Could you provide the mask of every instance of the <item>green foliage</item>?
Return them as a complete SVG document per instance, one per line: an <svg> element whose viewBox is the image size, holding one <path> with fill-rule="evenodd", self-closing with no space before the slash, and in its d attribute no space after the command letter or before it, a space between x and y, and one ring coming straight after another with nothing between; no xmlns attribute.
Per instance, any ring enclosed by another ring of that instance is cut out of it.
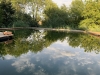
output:
<svg viewBox="0 0 100 75"><path fill-rule="evenodd" d="M68 8L64 5L63 5L60 7L58 7L56 3L55 3L51 0L0 0L0 27L12 27L12 25L16 27L36 27L40 26L38 24L39 21L43 22L43 27L60 28L78 29L81 29L95 31L100 31L99 29L100 27L100 11L99 7L100 5L100 1L98 0L84 0L86 1L80 0L73 0L69 8ZM31 12L29 12L27 15L27 9ZM26 10L26 6L27 8Z"/></svg>
<svg viewBox="0 0 100 75"><path fill-rule="evenodd" d="M96 0L88 0L84 1L80 0L73 0L69 9L66 9L68 8L64 5L60 8L58 8L56 4L51 1L47 1L49 0L46 1L48 2L45 8L45 11L44 12L46 16L45 17L44 25L45 27L60 28L68 28L81 29L95 31L100 31L99 29L100 27L99 28L100 22L100 12L99 5L100 7L100 2Z"/></svg>
<svg viewBox="0 0 100 75"><path fill-rule="evenodd" d="M16 16L19 17L21 16L17 15L20 13L18 12L26 13L27 12L26 7L30 12L29 11L30 15L32 15L33 19L37 21L38 21L42 18L39 16L42 16L43 12L40 10L43 10L45 5L45 0L11 0L13 7L15 7L16 11ZM29 7L29 8L28 9L28 7Z"/></svg>
<svg viewBox="0 0 100 75"><path fill-rule="evenodd" d="M2 25L3 26L8 27L10 24L11 26L11 24L13 21L13 16L15 11L11 4L11 2L4 0L2 0L1 4L0 2L0 7L2 14L3 18L2 19L2 23L1 21Z"/></svg>
<svg viewBox="0 0 100 75"><path fill-rule="evenodd" d="M44 10L45 6L45 1L47 0L32 0L34 1L30 2L30 4L32 7L31 15L32 14L33 15L33 19L37 21L40 21L41 20L43 16L43 12L42 11ZM42 16L42 17L41 18L41 16Z"/></svg>
<svg viewBox="0 0 100 75"><path fill-rule="evenodd" d="M45 8L44 12L46 16L45 15L45 19L44 23L45 27L48 26L46 27L59 28L69 28L67 27L72 28L78 28L79 22L84 18L81 16L83 9L84 11L84 4L82 0L74 0L72 3L70 8L69 9L64 5L63 5L59 8L56 4L51 1L47 1L49 0L46 1L48 2Z"/></svg>
<svg viewBox="0 0 100 75"><path fill-rule="evenodd" d="M71 4L69 12L70 12L70 19L69 17L70 21L72 21L73 24L76 24L76 28L77 26L78 28L79 22L84 18L81 16L84 9L84 2L81 0L73 0Z"/></svg>
<svg viewBox="0 0 100 75"><path fill-rule="evenodd" d="M1 8L0 9L0 28L2 26L3 16L3 12Z"/></svg>
<svg viewBox="0 0 100 75"><path fill-rule="evenodd" d="M16 24L17 24L17 26L19 26L19 27L38 27L37 22L29 14L21 13L21 12L18 13L18 17L16 17L16 20L15 20L13 25L16 27ZM18 22L18 23L17 22ZM19 25L18 25L19 24Z"/></svg>
<svg viewBox="0 0 100 75"><path fill-rule="evenodd" d="M15 27L13 26L18 27L18 26L21 27L27 27L28 26L33 27L37 27L38 26L36 18L37 17L31 17L30 14L26 14L26 5L27 7L29 3L30 5L30 3L35 5L35 6L34 8L35 9L35 7L38 5L39 8L38 7L37 12L39 10L38 9L40 10L39 11L40 11L41 3L41 1L43 0L39 1L40 0L36 1L37 3L34 2L34 0L28 0L30 1L24 0L0 0L1 4L0 2L0 17L1 15L0 22L0 27L13 27L11 26ZM36 14L38 13L40 13L38 12L37 13L36 12L35 10L34 10L34 13L35 13L34 16L36 16ZM38 21L40 20L37 16ZM33 6L31 7L33 8Z"/></svg>
<svg viewBox="0 0 100 75"><path fill-rule="evenodd" d="M67 9L66 8L66 6L62 6L61 10L59 7L58 9L58 6L56 4L51 1L49 1L47 0L47 6L46 6L44 11L45 15L45 20L43 24L45 25L43 26L49 27L56 28L65 26L67 23L67 16L68 18L67 11L66 12ZM66 9L66 10L65 10L63 9ZM49 4L48 5L48 3L49 3Z"/></svg>
<svg viewBox="0 0 100 75"><path fill-rule="evenodd" d="M64 27L62 26L66 24L66 21L67 19L64 20L63 18L67 18L65 12L59 12L61 11L57 8L51 8L53 9L48 9L50 10L46 11L46 14L48 18L44 23L46 26L47 24L49 28L50 26L54 28L55 27Z"/></svg>
<svg viewBox="0 0 100 75"><path fill-rule="evenodd" d="M84 4L82 0L75 0L73 1L72 2L70 8L71 11L70 12L75 16L79 18L80 16L81 18L81 15L84 9Z"/></svg>
<svg viewBox="0 0 100 75"><path fill-rule="evenodd" d="M84 20L80 22L80 28L82 28L87 30L96 30L96 28L98 28L99 27L100 28L100 8L99 7L100 6L100 2L97 2L97 1L89 1L86 3L84 11L82 12L82 16L84 17ZM97 30L99 30L97 29ZM99 31L100 31L100 30Z"/></svg>
<svg viewBox="0 0 100 75"><path fill-rule="evenodd" d="M13 27L29 27L28 24L20 20L19 21L15 21L13 24Z"/></svg>

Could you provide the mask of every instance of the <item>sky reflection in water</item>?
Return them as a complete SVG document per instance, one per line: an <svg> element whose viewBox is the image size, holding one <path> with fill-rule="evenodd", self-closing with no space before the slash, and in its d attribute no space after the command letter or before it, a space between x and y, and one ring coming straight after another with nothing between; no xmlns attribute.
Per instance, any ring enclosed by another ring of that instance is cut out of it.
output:
<svg viewBox="0 0 100 75"><path fill-rule="evenodd" d="M37 51L39 52L35 53L30 50L26 53L21 55L22 56L17 57L17 58L8 54L4 56L4 61L1 57L0 60L0 75L99 75L100 73L100 54L96 54L93 52L90 53L84 52L84 48L77 47L73 48L72 46L69 46L68 42L66 39L61 42L62 41L58 40L54 42L49 46L46 48L45 46L42 51Z"/></svg>

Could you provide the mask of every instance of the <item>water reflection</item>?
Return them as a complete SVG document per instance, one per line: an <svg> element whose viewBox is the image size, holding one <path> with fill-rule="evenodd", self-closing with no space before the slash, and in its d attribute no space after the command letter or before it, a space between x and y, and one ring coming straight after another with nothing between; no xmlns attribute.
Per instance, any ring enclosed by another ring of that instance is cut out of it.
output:
<svg viewBox="0 0 100 75"><path fill-rule="evenodd" d="M100 38L90 35L86 34L88 35L79 34L75 34L71 35L70 33L68 40L69 45L73 47L76 47L81 46L79 47L84 48L85 52L92 52L93 51L98 54L100 51L100 45L99 47L100 43Z"/></svg>
<svg viewBox="0 0 100 75"><path fill-rule="evenodd" d="M100 70L100 56L99 52L100 50L99 43L100 39L96 37L90 35L79 33L68 33L64 32L48 31L39 31L31 30L27 31L21 30L23 31L14 31L15 37L14 35L14 40L12 43L8 44L1 43L0 46L0 75L22 75L99 75L100 73L99 68ZM18 35L19 34L21 35ZM96 54L97 53L99 54Z"/></svg>
<svg viewBox="0 0 100 75"><path fill-rule="evenodd" d="M13 43L8 44L2 43L0 45L0 53L1 57L3 55L8 55L6 54L13 55L16 57L21 56L19 55L24 54L28 52L29 50L36 53L39 51L41 51L43 48L48 47L53 43L57 41L57 40L64 41L66 40L69 45L75 48L76 47L84 48L85 53L86 52L90 52L94 51L95 53L99 53L100 49L100 39L91 35L79 33L68 33L64 32L48 31L42 31L26 30L16 30L18 31L14 31L14 39Z"/></svg>
<svg viewBox="0 0 100 75"><path fill-rule="evenodd" d="M28 53L24 54L23 54L19 57L15 59L12 55L12 57L8 55L4 57L8 59L5 60L9 60L10 60L11 64L11 67L5 68L8 69L10 72L11 68L12 67L16 68L12 70L13 73L17 73L15 75L27 74L30 75L41 75L39 74L44 75L67 75L65 74L72 75L92 75L92 74L96 75L100 74L99 70L100 68L100 58L99 60L100 55L95 55L94 53L90 54L84 53L84 50L81 50L81 52L79 47L77 48L73 48L67 44L66 45L66 41L62 42L60 41L58 41L54 43L53 44L46 48L44 48L42 52L38 52L37 54L32 53L34 52L29 51ZM3 64L4 61L3 60L0 64ZM10 74L12 73L9 73L7 70L8 74ZM7 62L9 65L9 61ZM5 74L1 73L4 75L7 75ZM8 57L10 58L7 58Z"/></svg>
<svg viewBox="0 0 100 75"><path fill-rule="evenodd" d="M33 52L37 53L37 52L42 50L43 48L48 47L51 43L55 42L60 39L61 40L65 40L63 39L67 36L65 34L67 33L60 32L62 33L57 32L53 32L53 35L52 32L48 31L50 32L45 31L47 32L36 31L32 31L32 30L27 31L29 33L26 34L26 30L25 31L23 30L21 31L17 30L19 31L14 31L15 37L14 38L14 42L11 44L7 44L7 45L5 44L1 44L1 51L2 53L0 54L4 53L5 55L8 54L13 55L17 57L21 55L22 54L26 53L30 50ZM58 35L60 34L64 35L62 36ZM53 36L56 35L56 37Z"/></svg>

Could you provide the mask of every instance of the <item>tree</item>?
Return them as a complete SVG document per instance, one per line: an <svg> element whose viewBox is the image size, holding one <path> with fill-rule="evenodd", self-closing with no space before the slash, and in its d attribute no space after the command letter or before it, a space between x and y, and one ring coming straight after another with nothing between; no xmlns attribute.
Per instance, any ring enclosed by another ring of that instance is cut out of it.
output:
<svg viewBox="0 0 100 75"><path fill-rule="evenodd" d="M21 17L16 17L15 21L13 22L13 26L16 27L38 27L38 25L36 21L28 14L20 12L19 11L18 16L19 16Z"/></svg>
<svg viewBox="0 0 100 75"><path fill-rule="evenodd" d="M27 3L27 5L30 9L30 13L29 11L30 15L32 15L33 19L36 21L40 21L42 19L43 15L43 11L45 7L45 0L29 0L31 1Z"/></svg>
<svg viewBox="0 0 100 75"><path fill-rule="evenodd" d="M0 28L2 26L3 16L2 17L3 13L1 7L0 10Z"/></svg>
<svg viewBox="0 0 100 75"><path fill-rule="evenodd" d="M82 13L82 17L83 15L84 19L80 24L80 28L82 28L88 30L93 30L91 31L95 30L98 31L100 27L100 10L99 5L100 7L100 2L96 0L92 1L93 0L90 0L86 2L85 8L83 12Z"/></svg>
<svg viewBox="0 0 100 75"><path fill-rule="evenodd" d="M43 16L43 12L42 12L44 8L45 2L44 4L45 0L11 0L11 1L13 5L16 9L16 15L14 15L18 18L22 17L23 19L23 15L20 15L20 13L25 14L31 15L32 17L32 19L34 23L34 24L38 25L37 24L36 22L40 20L41 20L41 16ZM29 12L28 13L28 11L29 11ZM33 26L33 25L32 24L32 26Z"/></svg>
<svg viewBox="0 0 100 75"><path fill-rule="evenodd" d="M11 0L11 1L13 5L16 9L16 11L17 15L19 11L23 13L27 13L27 10L31 11L28 13L31 15L32 15L35 20L41 19L40 18L40 17L42 14L43 8L44 10L45 0Z"/></svg>
<svg viewBox="0 0 100 75"><path fill-rule="evenodd" d="M15 11L13 7L12 6L11 2L4 0L0 3L0 7L2 14L3 18L1 24L2 22L2 26L8 27L10 24L11 26L11 24L13 21L13 16Z"/></svg>
<svg viewBox="0 0 100 75"><path fill-rule="evenodd" d="M65 7L67 6L63 4L60 9L62 13L61 12L62 16L62 17L66 25L67 24L68 26L69 22L69 11L67 7Z"/></svg>
<svg viewBox="0 0 100 75"><path fill-rule="evenodd" d="M49 27L51 27L55 28L56 26L56 28L60 27L64 27L67 23L65 22L67 22L67 18L68 16L66 10L68 10L66 8L66 6L62 6L63 9L64 7L65 10L62 9L57 6L58 5L54 3L50 0L46 0L46 6L44 10L45 17L44 26Z"/></svg>
<svg viewBox="0 0 100 75"><path fill-rule="evenodd" d="M71 19L73 23L78 25L78 23L84 18L81 16L84 9L84 2L81 0L73 0L70 7L70 19Z"/></svg>

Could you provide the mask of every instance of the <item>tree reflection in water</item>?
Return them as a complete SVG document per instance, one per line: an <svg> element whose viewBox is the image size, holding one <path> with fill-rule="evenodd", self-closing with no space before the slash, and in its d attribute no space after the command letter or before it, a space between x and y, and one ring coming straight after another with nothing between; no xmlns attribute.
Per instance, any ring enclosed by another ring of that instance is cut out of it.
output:
<svg viewBox="0 0 100 75"><path fill-rule="evenodd" d="M67 43L71 46L75 48L76 47L84 48L85 52L91 52L93 51L98 54L100 51L100 38L92 36L92 35L85 34L79 33L69 33L65 32L51 31L30 30L15 30L17 31L13 31L14 35L14 41L11 43L10 44L0 43L0 57L2 57L8 54L13 56L18 57L23 54L27 53L29 50L35 53L39 52L37 51L42 51L43 48L50 46L50 45L58 40L63 41L67 40Z"/></svg>

